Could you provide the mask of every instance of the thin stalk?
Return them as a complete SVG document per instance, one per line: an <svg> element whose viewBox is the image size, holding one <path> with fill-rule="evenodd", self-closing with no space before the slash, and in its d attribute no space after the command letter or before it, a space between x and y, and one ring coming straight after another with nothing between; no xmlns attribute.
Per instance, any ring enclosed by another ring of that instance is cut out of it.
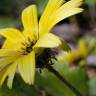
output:
<svg viewBox="0 0 96 96"><path fill-rule="evenodd" d="M72 85L63 77L65 76L60 76L62 75L51 66L52 65L47 64L46 66L47 70L54 74L56 77L66 85L69 86L67 87L73 91L71 92L75 92L73 93L77 95L75 96L82 96L82 94Z"/></svg>

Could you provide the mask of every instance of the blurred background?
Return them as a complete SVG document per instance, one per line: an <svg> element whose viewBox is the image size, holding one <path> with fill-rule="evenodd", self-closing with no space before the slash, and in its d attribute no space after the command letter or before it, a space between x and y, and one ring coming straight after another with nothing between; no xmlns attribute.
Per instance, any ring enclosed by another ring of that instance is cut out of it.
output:
<svg viewBox="0 0 96 96"><path fill-rule="evenodd" d="M83 5L81 6L84 8L84 12L77 15L71 17L62 21L55 26L52 30L53 33L60 36L61 37L65 40L66 40L70 47L71 47L72 51L68 53L64 53L60 51L56 56L58 60L57 62L56 60L54 65L53 65L56 70L61 73L61 75L65 77L72 85L76 87L76 89L80 91L82 94L82 96L96 96L96 0L85 0ZM75 96L73 92L57 78L51 73L49 72L45 69L43 69L41 73L39 72L36 73L35 83L34 86L30 86L24 83L20 76L18 75L16 75L14 80L13 89L9 90L6 85L6 81L2 88L0 88L0 96ZM34 4L36 4L38 8L38 12L39 16L40 17L44 9L46 4L47 4L48 0L4 0L0 1L0 28L13 27L17 28L22 29L21 18L21 13L23 9L29 5ZM0 45L1 47L3 43L3 39L1 35L0 37ZM69 0L65 0L67 1Z"/></svg>

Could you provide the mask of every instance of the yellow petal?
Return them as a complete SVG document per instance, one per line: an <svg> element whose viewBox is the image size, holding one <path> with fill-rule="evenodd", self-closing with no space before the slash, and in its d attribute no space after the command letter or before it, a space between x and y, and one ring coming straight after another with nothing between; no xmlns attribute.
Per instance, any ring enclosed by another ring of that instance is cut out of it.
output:
<svg viewBox="0 0 96 96"><path fill-rule="evenodd" d="M80 8L70 8L68 9L69 8L62 10L56 10L58 11L54 14L52 20L51 18L51 22L47 29L49 32L54 26L55 25L62 20L67 18L78 13L82 12L84 10Z"/></svg>
<svg viewBox="0 0 96 96"><path fill-rule="evenodd" d="M13 62L18 58L22 55L16 50L12 50L4 49L0 49L0 68L2 68Z"/></svg>
<svg viewBox="0 0 96 96"><path fill-rule="evenodd" d="M8 39L6 40L5 40L4 44L2 46L3 49L18 49L22 48L23 44L22 46L22 43L18 42L13 42L13 40Z"/></svg>
<svg viewBox="0 0 96 96"><path fill-rule="evenodd" d="M44 36L40 38L37 42L33 48L39 47L43 48L41 47L50 48L55 48L60 49L65 51L69 51L70 49L70 48L66 42L67 41L65 41L62 39L56 36L51 33L47 33L46 35L42 35Z"/></svg>
<svg viewBox="0 0 96 96"><path fill-rule="evenodd" d="M49 1L40 19L39 26L39 31L41 36L42 34L42 32L46 32L46 29L50 23L51 22L50 19L53 13L61 6L64 1L65 0L47 0Z"/></svg>
<svg viewBox="0 0 96 96"><path fill-rule="evenodd" d="M67 2L61 7L63 8L67 8L72 7L70 8L74 7L75 8L80 6L83 2L83 0L71 0Z"/></svg>
<svg viewBox="0 0 96 96"><path fill-rule="evenodd" d="M5 67L5 68L0 71L0 85L1 87L4 82L7 76L8 66Z"/></svg>
<svg viewBox="0 0 96 96"><path fill-rule="evenodd" d="M2 35L7 39L15 43L18 42L18 43L24 40L25 40L25 39L21 32L18 30L14 28L8 28L4 29L0 29L0 34Z"/></svg>
<svg viewBox="0 0 96 96"><path fill-rule="evenodd" d="M5 58L1 58L0 61L0 67L1 69L10 64L16 60L16 58L12 57L3 57Z"/></svg>
<svg viewBox="0 0 96 96"><path fill-rule="evenodd" d="M24 32L23 32L25 36L31 39L32 38L33 39L34 38L38 38L38 20L37 13L37 9L35 5L32 5L28 7L23 10L22 15L22 21L24 28Z"/></svg>
<svg viewBox="0 0 96 96"><path fill-rule="evenodd" d="M7 85L11 90L12 86L14 77L16 70L17 64L19 63L15 62L9 66L8 71L8 80Z"/></svg>
<svg viewBox="0 0 96 96"><path fill-rule="evenodd" d="M16 57L20 55L21 53L17 50L5 49L0 49L0 58L5 57L16 56Z"/></svg>
<svg viewBox="0 0 96 96"><path fill-rule="evenodd" d="M57 47L62 44L61 43L61 42L59 38L51 33L47 33L49 34L46 34L38 40L36 44L35 44L33 48L39 47L43 48L41 47L50 48L54 47L52 48Z"/></svg>
<svg viewBox="0 0 96 96"><path fill-rule="evenodd" d="M67 18L78 13L82 12L83 10L84 9L78 7L82 4L82 2L83 0L70 0L70 1L64 4L54 13L53 14L53 18L52 16L50 24L47 30L50 31L53 26L62 20Z"/></svg>
<svg viewBox="0 0 96 96"><path fill-rule="evenodd" d="M58 7L55 11L50 13L52 15L46 14L45 20L44 18L44 22L43 19L41 22L40 20L40 25L39 28L40 26L40 31L42 34L41 35L45 33L50 31L53 27L55 25L62 20L68 18L70 16L74 15L83 11L83 9L81 8L77 8L82 4L82 0L70 0L70 1L62 5L61 4L61 8L59 5L59 9ZM49 9L50 11L50 8Z"/></svg>
<svg viewBox="0 0 96 96"><path fill-rule="evenodd" d="M1 86L8 75L9 75L8 85L11 89L14 75L15 67L16 66L15 63L14 64L13 62L22 55L16 50L2 49L0 49L0 84ZM13 65L11 65L12 63L13 63ZM10 76L11 76L11 77L10 78Z"/></svg>
<svg viewBox="0 0 96 96"><path fill-rule="evenodd" d="M29 84L33 84L34 82L35 68L35 54L36 53L33 52L29 53L29 54L24 56L19 59L18 59L17 63L18 61L18 68L21 76L25 82Z"/></svg>

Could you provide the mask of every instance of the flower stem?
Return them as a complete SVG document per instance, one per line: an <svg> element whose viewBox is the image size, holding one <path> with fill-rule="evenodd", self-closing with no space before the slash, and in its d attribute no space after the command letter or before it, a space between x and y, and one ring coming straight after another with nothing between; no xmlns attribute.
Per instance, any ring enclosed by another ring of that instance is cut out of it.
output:
<svg viewBox="0 0 96 96"><path fill-rule="evenodd" d="M80 92L73 86L62 76L61 75L61 74L54 69L51 65L47 64L46 66L47 70L54 74L56 77L69 87L69 89L71 89L74 93L75 94L77 95L75 96L82 96Z"/></svg>

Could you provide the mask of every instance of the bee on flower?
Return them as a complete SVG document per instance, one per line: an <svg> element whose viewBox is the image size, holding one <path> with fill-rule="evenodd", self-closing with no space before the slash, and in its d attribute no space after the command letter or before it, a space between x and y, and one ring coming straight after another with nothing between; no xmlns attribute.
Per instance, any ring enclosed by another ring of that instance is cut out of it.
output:
<svg viewBox="0 0 96 96"><path fill-rule="evenodd" d="M36 57L40 55L38 54L41 54L45 48L55 48L60 49L66 51L70 50L66 42L57 36L51 33L51 29L59 22L64 19L68 18L70 16L74 15L83 11L83 9L78 7L82 4L82 0L71 0L65 3L64 4L64 0L48 0L48 3L39 21L38 18L38 14L36 5L31 5L24 9L22 13L21 18L23 26L23 31L13 28L10 28L0 29L0 34L6 38L6 39L1 49L0 50L0 85L1 87L7 77L7 84L9 88L12 88L13 80L17 69L23 80L28 84L32 84L34 83L34 79L36 68Z"/></svg>

